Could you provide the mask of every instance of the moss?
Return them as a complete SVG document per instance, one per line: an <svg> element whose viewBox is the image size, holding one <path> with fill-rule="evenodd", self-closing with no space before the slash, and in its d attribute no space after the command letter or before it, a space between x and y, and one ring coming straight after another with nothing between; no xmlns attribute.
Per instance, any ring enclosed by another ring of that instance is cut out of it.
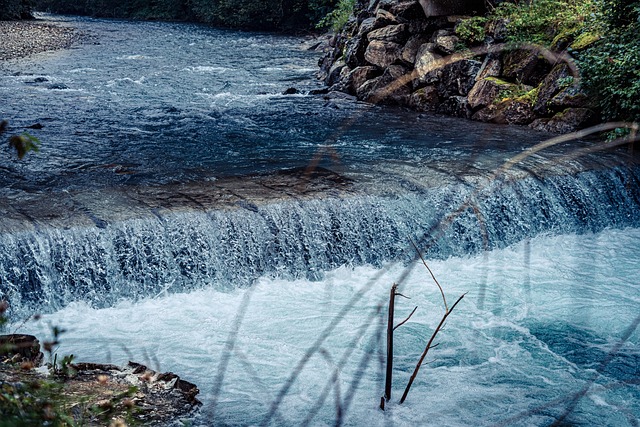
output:
<svg viewBox="0 0 640 427"><path fill-rule="evenodd" d="M576 39L570 44L569 48L575 51L582 50L590 46L599 40L600 40L601 36L600 34L589 32L585 32L576 37Z"/></svg>
<svg viewBox="0 0 640 427"><path fill-rule="evenodd" d="M530 90L524 94L515 98L516 101L518 101L526 103L533 106L537 101L539 91L539 87Z"/></svg>
<svg viewBox="0 0 640 427"><path fill-rule="evenodd" d="M485 77L484 80L493 82L494 83L501 86L517 86L513 83L511 83L501 79L497 77Z"/></svg>

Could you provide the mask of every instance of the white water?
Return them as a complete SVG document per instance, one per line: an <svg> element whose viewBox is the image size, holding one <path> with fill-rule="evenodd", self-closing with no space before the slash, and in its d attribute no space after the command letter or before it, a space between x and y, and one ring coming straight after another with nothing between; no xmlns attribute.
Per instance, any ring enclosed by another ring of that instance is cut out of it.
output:
<svg viewBox="0 0 640 427"><path fill-rule="evenodd" d="M305 420L344 354L354 351L339 371L339 399L351 398L344 422L348 425L442 426L477 425L550 425L563 414L576 392L588 391L565 421L572 425L636 425L640 416L640 333L632 328L640 313L640 295L637 281L640 262L640 228L631 228L581 235L544 236L476 256L428 261L445 290L450 306L461 293L468 292L449 319L403 405L396 404L426 342L444 312L439 293L423 266L417 264L401 283L401 292L413 299L397 301L397 323L416 305L419 309L409 322L396 331L393 399L385 413L376 408L383 390L383 367L379 356L384 353L386 306L375 316L375 310L386 301L390 285L399 280L407 269L398 263L379 270L373 267L341 268L328 273L323 281L262 279L252 288L224 292L210 287L189 293L168 295L96 310L83 303L73 303L62 310L22 326L21 331L45 337L51 324L66 328L58 353L76 355L77 360L123 364L132 359L159 370L174 372L200 386L203 409L198 421L205 425L255 425L262 422L270 406L302 357L335 318L342 319L320 347L325 353L316 352L305 365L276 412L271 425L297 425ZM311 425L335 425L335 386ZM229 336L239 326L219 395L214 397L222 362L229 353ZM360 291L363 296L343 315L339 314ZM358 364L370 355L369 363L359 376ZM627 341L619 341L630 329L634 330ZM351 388L355 379L360 382L354 393ZM612 360L606 357L620 345Z"/></svg>

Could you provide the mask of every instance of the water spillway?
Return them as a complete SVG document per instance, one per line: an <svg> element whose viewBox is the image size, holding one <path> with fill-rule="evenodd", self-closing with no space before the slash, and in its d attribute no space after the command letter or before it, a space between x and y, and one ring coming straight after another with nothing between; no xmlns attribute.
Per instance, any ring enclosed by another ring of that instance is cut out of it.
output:
<svg viewBox="0 0 640 427"><path fill-rule="evenodd" d="M5 145L0 156L0 298L10 301L10 329L49 338L52 325L64 329L58 354L74 354L79 361L125 364L133 359L161 371L172 371L200 386L203 409L190 423L203 426L304 425L549 425L560 421L576 425L636 425L640 415L638 266L640 262L640 172L636 156L625 148L607 149L595 140L570 141L538 152L534 147L551 136L520 128L481 124L307 94L320 85L313 79L318 53L305 50L302 38L227 31L186 24L107 21L68 17L48 18L86 31L90 38L71 49L0 64L0 118L9 119L11 134L26 130L42 140L42 151L18 162ZM412 300L397 300L397 322L418 305L415 315L395 333L393 398L384 413L377 409L384 386L384 335L388 292L394 282ZM417 378L406 403L398 406L398 398L444 309L440 293L408 240L416 242L450 302L466 292ZM292 85L299 94L282 95ZM22 320L39 312L39 320Z"/></svg>

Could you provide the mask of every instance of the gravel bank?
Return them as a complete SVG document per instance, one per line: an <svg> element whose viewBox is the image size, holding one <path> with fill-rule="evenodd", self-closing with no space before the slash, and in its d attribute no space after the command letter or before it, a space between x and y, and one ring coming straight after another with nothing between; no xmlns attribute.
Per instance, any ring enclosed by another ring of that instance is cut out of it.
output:
<svg viewBox="0 0 640 427"><path fill-rule="evenodd" d="M76 29L45 22L41 21L0 21L0 61L25 57L36 53L53 50L68 48L80 38L80 34Z"/></svg>

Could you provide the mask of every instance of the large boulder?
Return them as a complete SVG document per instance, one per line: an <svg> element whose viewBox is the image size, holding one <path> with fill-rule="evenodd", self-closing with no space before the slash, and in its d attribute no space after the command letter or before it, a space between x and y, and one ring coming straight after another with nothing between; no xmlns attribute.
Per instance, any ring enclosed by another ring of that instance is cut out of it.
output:
<svg viewBox="0 0 640 427"><path fill-rule="evenodd" d="M481 66L481 62L468 59L464 59L447 64L441 69L439 81L437 86L440 96L445 98L451 96L467 96L469 92L475 84L477 74Z"/></svg>
<svg viewBox="0 0 640 427"><path fill-rule="evenodd" d="M407 24L398 24L396 25L391 25L381 28L372 31L368 33L367 37L370 42L375 40L393 42L403 44L407 41L409 35L407 29Z"/></svg>
<svg viewBox="0 0 640 427"><path fill-rule="evenodd" d="M485 2L482 0L419 0L426 17L458 15L469 15L473 16L480 15L485 11Z"/></svg>
<svg viewBox="0 0 640 427"><path fill-rule="evenodd" d="M439 102L439 97L437 89L433 86L427 86L417 90L411 94L408 100L408 106L418 111L435 111L436 108Z"/></svg>
<svg viewBox="0 0 640 427"><path fill-rule="evenodd" d="M374 66L361 66L352 70L346 79L347 89L350 94L355 95L358 93L358 88L364 85L367 81L380 76L381 74L381 70Z"/></svg>
<svg viewBox="0 0 640 427"><path fill-rule="evenodd" d="M420 46L416 54L416 59L414 65L414 74L415 72L414 86L418 86L435 82L439 79L439 72L444 64L442 56L434 51L436 46L432 43L426 43Z"/></svg>
<svg viewBox="0 0 640 427"><path fill-rule="evenodd" d="M394 1L391 5L388 11L399 19L403 20L410 21L420 20L425 18L424 12L418 0L400 0L398 1Z"/></svg>
<svg viewBox="0 0 640 427"><path fill-rule="evenodd" d="M459 42L459 38L452 33L454 32L444 29L446 30L438 30L433 34L432 41L435 45L436 49L441 53L445 55L449 55L454 53L456 48L457 43Z"/></svg>
<svg viewBox="0 0 640 427"><path fill-rule="evenodd" d="M502 75L507 78L529 85L536 86L540 84L550 70L551 66L544 58L539 55L538 51L525 49L516 49L506 53L503 58L503 64Z"/></svg>
<svg viewBox="0 0 640 427"><path fill-rule="evenodd" d="M410 93L409 85L405 80L407 77L407 68L401 65L390 65L384 72L382 76L369 80L357 89L357 94L358 98L368 102L391 104L404 104L408 103L408 97Z"/></svg>
<svg viewBox="0 0 640 427"><path fill-rule="evenodd" d="M0 363L29 363L34 366L39 366L44 356L40 350L40 344L38 340L35 336L22 334L11 334L9 335L0 335Z"/></svg>
<svg viewBox="0 0 640 427"><path fill-rule="evenodd" d="M361 36L355 36L346 43L344 58L346 63L349 67L353 69L363 64L364 64L365 60L364 56L366 51L367 46L367 42L365 37Z"/></svg>
<svg viewBox="0 0 640 427"><path fill-rule="evenodd" d="M474 109L483 106L487 106L493 104L501 92L508 90L514 87L514 84L495 78L488 77L477 81L469 92L468 97L469 105Z"/></svg>
<svg viewBox="0 0 640 427"><path fill-rule="evenodd" d="M402 50L402 46L399 44L394 42L378 40L373 40L368 44L364 57L366 61L381 68L385 68L392 64L399 59Z"/></svg>
<svg viewBox="0 0 640 427"><path fill-rule="evenodd" d="M537 116L533 112L531 108L531 104L525 101L514 99L510 99L496 104L491 104L481 109L472 116L472 119L485 122L491 122L501 124L510 124L525 125L530 123L535 120Z"/></svg>
<svg viewBox="0 0 640 427"><path fill-rule="evenodd" d="M413 68L416 61L416 56L420 48L423 44L427 42L424 36L419 35L415 35L410 38L404 46L401 52L399 59L405 64Z"/></svg>
<svg viewBox="0 0 640 427"><path fill-rule="evenodd" d="M550 102L560 91L566 87L566 82L572 75L569 66L564 62L556 65L545 78L539 87L537 101L533 107L533 111L540 116L545 116L550 114L552 110Z"/></svg>
<svg viewBox="0 0 640 427"><path fill-rule="evenodd" d="M558 113L551 118L550 119L546 118L536 120L529 125L532 129L562 134L576 131L589 126L594 123L595 115L592 110L585 108L569 108L562 112Z"/></svg>
<svg viewBox="0 0 640 427"><path fill-rule="evenodd" d="M452 96L447 99L436 107L436 113L443 114L457 117L466 118L470 118L472 113L471 109L465 96Z"/></svg>

